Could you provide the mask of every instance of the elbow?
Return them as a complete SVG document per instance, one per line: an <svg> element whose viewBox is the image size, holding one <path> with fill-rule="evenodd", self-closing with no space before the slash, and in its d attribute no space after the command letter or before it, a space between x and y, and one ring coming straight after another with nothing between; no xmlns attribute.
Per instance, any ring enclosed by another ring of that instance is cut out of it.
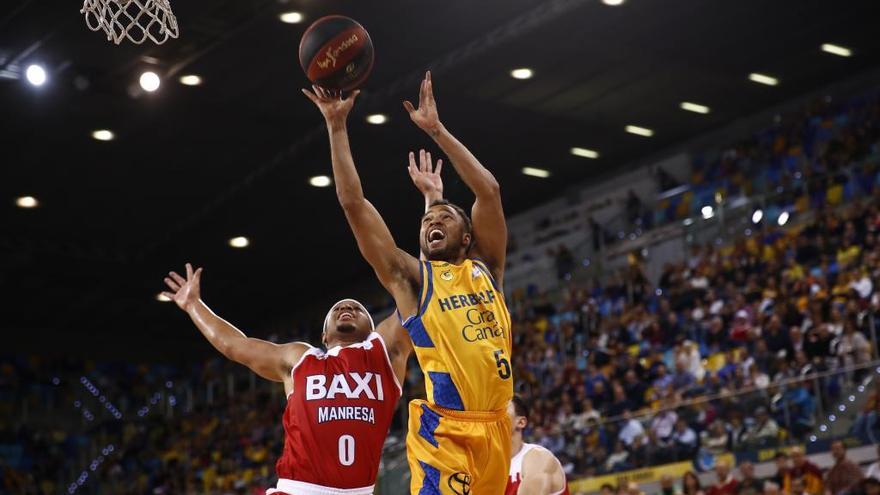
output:
<svg viewBox="0 0 880 495"><path fill-rule="evenodd" d="M353 194L349 192L337 190L337 196L340 206L346 211L351 211L356 209L360 207L363 203L364 199L362 195Z"/></svg>
<svg viewBox="0 0 880 495"><path fill-rule="evenodd" d="M500 196L500 185L494 177L490 175L485 181L483 185L482 190L483 194L489 196L496 197Z"/></svg>

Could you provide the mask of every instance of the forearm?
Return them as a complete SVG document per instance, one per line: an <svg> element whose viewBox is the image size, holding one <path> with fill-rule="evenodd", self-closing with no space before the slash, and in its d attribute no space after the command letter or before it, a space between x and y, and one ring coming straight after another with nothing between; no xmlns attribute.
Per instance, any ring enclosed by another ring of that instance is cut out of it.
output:
<svg viewBox="0 0 880 495"><path fill-rule="evenodd" d="M246 344L247 336L232 325L211 311L203 301L199 301L187 308L187 313L195 325L210 343L214 347L227 358L234 360L242 345Z"/></svg>
<svg viewBox="0 0 880 495"><path fill-rule="evenodd" d="M497 181L491 172L481 164L477 158L469 151L467 147L451 134L441 123L433 129L429 129L428 133L450 160L457 173L478 198L487 195L497 196L499 187Z"/></svg>
<svg viewBox="0 0 880 495"><path fill-rule="evenodd" d="M425 211L427 211L434 202L443 199L442 191L436 191L436 190L424 194L425 204Z"/></svg>
<svg viewBox="0 0 880 495"><path fill-rule="evenodd" d="M327 125L331 150L332 169L338 197L343 206L349 203L363 200L364 196L362 186L354 162L351 150L345 121L328 121Z"/></svg>

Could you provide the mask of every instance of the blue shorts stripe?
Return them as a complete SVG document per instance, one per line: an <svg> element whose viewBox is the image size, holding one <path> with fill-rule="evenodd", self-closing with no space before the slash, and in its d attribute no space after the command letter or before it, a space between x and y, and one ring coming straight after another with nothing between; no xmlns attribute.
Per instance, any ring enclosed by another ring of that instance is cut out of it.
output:
<svg viewBox="0 0 880 495"><path fill-rule="evenodd" d="M433 385L433 402L441 407L454 410L464 410L463 403L457 388L453 382L450 374L443 372L433 372L429 371L428 375Z"/></svg>
<svg viewBox="0 0 880 495"><path fill-rule="evenodd" d="M441 416L440 415L423 404L421 405L422 411L420 418L420 422L419 435L425 439L436 448L439 446L434 434L439 425Z"/></svg>
<svg viewBox="0 0 880 495"><path fill-rule="evenodd" d="M417 495L442 495L439 487L440 473L438 469L422 461L418 461L424 473L422 485Z"/></svg>

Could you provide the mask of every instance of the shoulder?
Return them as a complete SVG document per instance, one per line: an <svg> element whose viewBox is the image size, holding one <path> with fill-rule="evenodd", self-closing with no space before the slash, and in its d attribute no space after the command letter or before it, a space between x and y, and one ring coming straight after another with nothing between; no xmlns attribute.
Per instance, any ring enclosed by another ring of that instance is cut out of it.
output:
<svg viewBox="0 0 880 495"><path fill-rule="evenodd" d="M532 445L529 451L524 454L522 471L524 475L531 473L553 473L557 469L561 470L561 465L554 455L550 451L543 447L535 445Z"/></svg>
<svg viewBox="0 0 880 495"><path fill-rule="evenodd" d="M301 363L306 356L316 349L315 347L303 342L293 342L282 345L286 363L293 370Z"/></svg>

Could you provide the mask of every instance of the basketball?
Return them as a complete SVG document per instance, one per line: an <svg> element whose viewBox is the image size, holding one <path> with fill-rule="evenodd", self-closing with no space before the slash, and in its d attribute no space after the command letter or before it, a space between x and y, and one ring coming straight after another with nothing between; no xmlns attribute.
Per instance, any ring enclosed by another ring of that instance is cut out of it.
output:
<svg viewBox="0 0 880 495"><path fill-rule="evenodd" d="M348 91L359 87L369 77L374 61L374 48L369 35L362 25L349 17L335 15L319 18L304 32L299 48L299 57L300 63L307 77L313 84L327 89Z"/></svg>

